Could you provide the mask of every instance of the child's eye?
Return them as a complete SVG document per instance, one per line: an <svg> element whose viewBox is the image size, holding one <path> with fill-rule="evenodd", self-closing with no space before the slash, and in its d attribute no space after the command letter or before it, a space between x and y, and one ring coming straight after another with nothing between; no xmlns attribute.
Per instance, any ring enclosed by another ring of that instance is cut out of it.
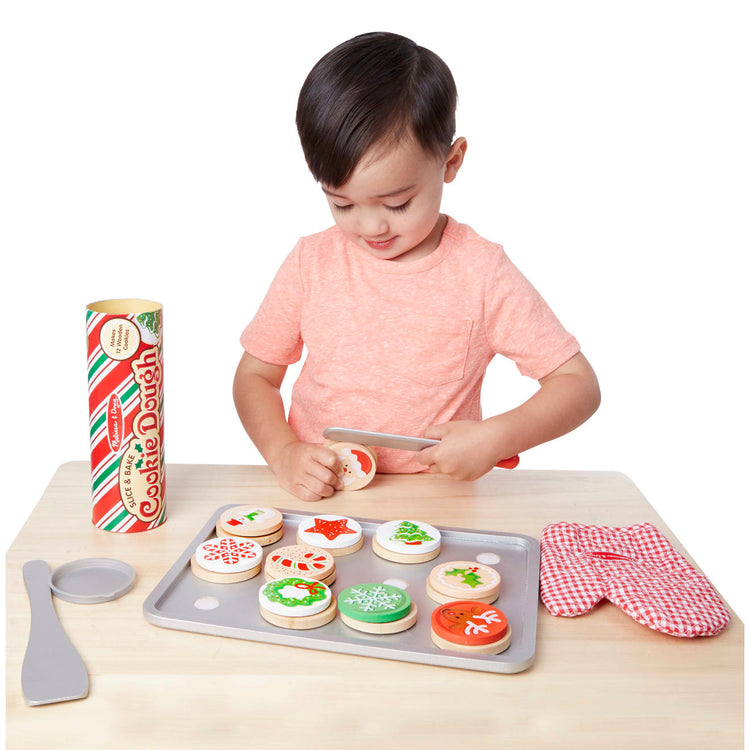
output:
<svg viewBox="0 0 750 750"><path fill-rule="evenodd" d="M344 212L352 208L352 204L344 205L339 205L334 203L330 204L337 210L343 212Z"/></svg>
<svg viewBox="0 0 750 750"><path fill-rule="evenodd" d="M396 206L386 206L390 211L397 212L402 212L406 211L411 202L411 198L404 203L400 205Z"/></svg>

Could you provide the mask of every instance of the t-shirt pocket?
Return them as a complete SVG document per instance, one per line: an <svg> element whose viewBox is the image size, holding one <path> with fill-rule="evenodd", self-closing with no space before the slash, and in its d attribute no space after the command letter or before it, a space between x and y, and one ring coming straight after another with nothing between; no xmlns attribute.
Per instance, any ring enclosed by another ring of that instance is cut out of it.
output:
<svg viewBox="0 0 750 750"><path fill-rule="evenodd" d="M455 319L423 314L410 313L397 316L379 316L371 323L365 344L368 350L368 358L376 360L378 367L423 385L437 386L463 379L468 354L471 332L473 323L471 319Z"/></svg>

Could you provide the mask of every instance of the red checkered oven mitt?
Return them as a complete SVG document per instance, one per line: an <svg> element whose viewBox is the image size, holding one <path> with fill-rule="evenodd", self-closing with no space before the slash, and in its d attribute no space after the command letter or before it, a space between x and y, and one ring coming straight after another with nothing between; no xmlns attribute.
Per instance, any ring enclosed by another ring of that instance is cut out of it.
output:
<svg viewBox="0 0 750 750"><path fill-rule="evenodd" d="M540 594L543 602L551 615L571 617L586 613L605 597L638 622L652 629L675 636L690 637L715 635L725 629L731 617L708 580L694 569L653 525L647 523L621 528L564 523L549 524L543 531L541 538Z"/></svg>

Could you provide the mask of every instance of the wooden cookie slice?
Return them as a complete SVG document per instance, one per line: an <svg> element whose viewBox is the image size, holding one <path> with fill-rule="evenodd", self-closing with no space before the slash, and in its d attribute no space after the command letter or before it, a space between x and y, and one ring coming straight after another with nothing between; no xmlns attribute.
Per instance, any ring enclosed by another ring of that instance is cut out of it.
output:
<svg viewBox="0 0 750 750"><path fill-rule="evenodd" d="M325 580L335 573L335 563L332 556L328 551L306 545L291 545L276 549L268 555L266 559L265 572L268 578L278 579L293 575L319 580Z"/></svg>
<svg viewBox="0 0 750 750"><path fill-rule="evenodd" d="M403 589L387 584L358 584L345 589L338 595L338 604L342 621L351 628L367 633L382 634L401 632L411 627L417 620L417 608L408 594Z"/></svg>
<svg viewBox="0 0 750 750"><path fill-rule="evenodd" d="M363 488L371 482L376 473L377 463L374 452L368 447L354 443L342 442L327 442L326 446L337 454L342 471L342 477L344 485L343 490L355 490Z"/></svg>
<svg viewBox="0 0 750 750"><path fill-rule="evenodd" d="M496 600L500 592L501 577L499 573L491 567L477 562L461 561L453 561L436 565L430 573L427 582L427 593L435 600L442 603L459 600L475 600L488 603Z"/></svg>
<svg viewBox="0 0 750 750"><path fill-rule="evenodd" d="M433 559L440 554L441 536L439 531L434 527L423 522L410 520L396 520L387 522L378 527L373 538L373 551L381 557L397 562L410 563L424 562Z"/></svg>
<svg viewBox="0 0 750 750"><path fill-rule="evenodd" d="M224 537L220 539L210 539L198 545L191 560L191 569L196 576L206 581L225 583L231 583L249 579L255 576L260 570L262 564L263 552L261 546L251 540L232 537Z"/></svg>
<svg viewBox="0 0 750 750"><path fill-rule="evenodd" d="M361 525L355 520L346 516L334 515L320 515L308 520L304 520L298 525L297 540L300 544L304 544L326 550L334 557L349 555L361 548L363 541L363 534Z"/></svg>
<svg viewBox="0 0 750 750"><path fill-rule="evenodd" d="M336 616L337 606L329 588L320 581L300 576L292 576L268 582L259 589L260 615L269 622L279 627L301 630L319 627L331 621Z"/></svg>
<svg viewBox="0 0 750 750"><path fill-rule="evenodd" d="M469 600L441 604L433 612L431 618L431 635L433 642L441 648L468 652L488 654L500 653L510 645L511 634L507 619L502 611L488 604Z"/></svg>
<svg viewBox="0 0 750 750"><path fill-rule="evenodd" d="M265 536L278 531L283 526L283 515L274 508L251 505L239 505L231 508L221 514L218 524L224 532L232 536L251 537Z"/></svg>
<svg viewBox="0 0 750 750"><path fill-rule="evenodd" d="M279 530L267 535L260 536L246 537L244 538L251 539L262 546L267 546L273 544L283 537L284 530L282 526ZM216 530L216 537L235 536L226 532L225 532L219 523L217 523Z"/></svg>

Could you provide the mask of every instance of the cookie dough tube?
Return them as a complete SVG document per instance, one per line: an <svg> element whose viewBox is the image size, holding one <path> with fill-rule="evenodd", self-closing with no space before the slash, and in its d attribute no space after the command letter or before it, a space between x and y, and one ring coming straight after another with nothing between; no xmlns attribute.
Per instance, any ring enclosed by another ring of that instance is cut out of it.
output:
<svg viewBox="0 0 750 750"><path fill-rule="evenodd" d="M165 497L163 402L162 309L160 303L135 299L118 299L96 302L87 306L88 376L92 489L92 521L99 529L119 533L141 532L157 527L166 520Z"/></svg>

